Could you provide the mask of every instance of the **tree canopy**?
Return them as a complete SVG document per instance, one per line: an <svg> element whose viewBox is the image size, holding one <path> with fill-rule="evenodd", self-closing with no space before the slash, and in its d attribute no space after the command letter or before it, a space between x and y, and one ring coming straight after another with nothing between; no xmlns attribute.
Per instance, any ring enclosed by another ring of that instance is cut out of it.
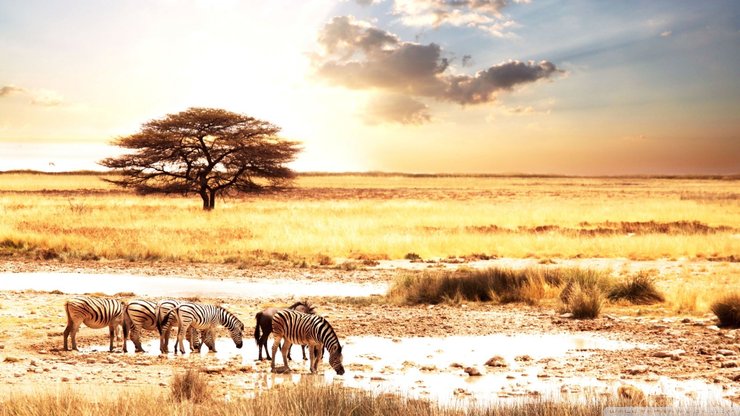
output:
<svg viewBox="0 0 740 416"><path fill-rule="evenodd" d="M202 198L204 210L214 209L217 195L257 191L265 188L289 185L295 174L286 166L301 150L299 142L285 140L277 136L280 130L276 125L245 115L214 108L191 108L185 111L145 123L137 133L114 140L113 144L134 151L117 157L106 158L98 163L117 172L122 178L109 181L143 194L158 193L197 194Z"/></svg>

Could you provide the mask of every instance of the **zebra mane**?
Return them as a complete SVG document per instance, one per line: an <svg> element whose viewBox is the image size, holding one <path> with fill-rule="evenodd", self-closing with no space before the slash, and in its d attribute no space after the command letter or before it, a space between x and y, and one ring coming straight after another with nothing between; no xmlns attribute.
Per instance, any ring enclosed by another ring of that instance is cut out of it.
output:
<svg viewBox="0 0 740 416"><path fill-rule="evenodd" d="M244 325L240 319L235 314L231 312L227 309L222 306L218 305L213 305L218 311L222 313L227 317L233 318L233 319L236 323L241 324L241 327L244 328Z"/></svg>

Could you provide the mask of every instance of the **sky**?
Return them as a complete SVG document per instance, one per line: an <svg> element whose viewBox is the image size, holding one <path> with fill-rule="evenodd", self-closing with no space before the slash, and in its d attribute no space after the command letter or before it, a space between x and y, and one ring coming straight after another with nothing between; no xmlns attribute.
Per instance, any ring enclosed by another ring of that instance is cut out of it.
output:
<svg viewBox="0 0 740 416"><path fill-rule="evenodd" d="M281 136L302 142L304 149L291 167L299 171L382 171L420 173L514 173L579 175L740 174L740 2L669 0L622 1L484 0L293 0L247 1L225 0L67 0L0 0L0 170L20 169L55 170L102 169L96 161L122 152L109 144L114 138L135 133L144 122L195 107L216 107L270 121L282 128Z"/></svg>

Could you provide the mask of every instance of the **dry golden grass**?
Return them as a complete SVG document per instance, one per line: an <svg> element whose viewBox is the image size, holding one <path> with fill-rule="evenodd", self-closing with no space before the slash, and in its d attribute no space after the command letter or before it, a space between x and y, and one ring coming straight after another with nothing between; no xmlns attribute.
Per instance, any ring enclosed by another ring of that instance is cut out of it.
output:
<svg viewBox="0 0 740 416"><path fill-rule="evenodd" d="M63 258L195 261L245 263L281 261L298 265L308 263L332 263L334 258L402 258L408 253L417 253L424 258L469 255L475 253L508 257L627 257L633 259L678 258L730 258L740 252L737 231L740 227L740 188L736 180L684 179L445 177L365 176L300 176L295 189L273 194L219 200L215 212L202 212L199 198L168 196L140 196L117 190L94 175L43 175L18 173L0 175L0 253L32 255L43 259Z"/></svg>
<svg viewBox="0 0 740 416"><path fill-rule="evenodd" d="M135 416L188 415L258 415L262 416L293 415L344 415L367 416L426 415L439 416L488 415L594 416L602 415L604 407L639 405L635 400L613 397L578 397L572 402L555 402L543 400L503 402L490 406L472 404L468 407L443 407L424 400L419 400L391 394L376 396L366 391L345 389L337 386L303 383L296 386L285 387L279 386L258 394L253 398L213 399L200 403L176 400L154 390L138 391L103 389L109 393L104 396L98 392L88 392L78 389L61 389L55 392L5 394L0 399L0 416L67 415L95 416L100 415Z"/></svg>

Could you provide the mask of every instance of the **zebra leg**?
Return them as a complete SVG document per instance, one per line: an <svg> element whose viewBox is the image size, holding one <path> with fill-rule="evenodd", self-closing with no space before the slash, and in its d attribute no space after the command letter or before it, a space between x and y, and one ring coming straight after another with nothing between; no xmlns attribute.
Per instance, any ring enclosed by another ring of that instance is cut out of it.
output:
<svg viewBox="0 0 740 416"><path fill-rule="evenodd" d="M78 351L77 345L76 342L76 335L79 330L79 328L81 324L81 322L77 323L73 323L73 325L71 331L71 338L72 350L77 351Z"/></svg>
<svg viewBox="0 0 740 416"><path fill-rule="evenodd" d="M283 344L281 350L282 355L285 365L287 372L291 372L288 362L290 361L287 357L289 353L292 344L286 337L283 341Z"/></svg>
<svg viewBox="0 0 740 416"><path fill-rule="evenodd" d="M68 338L70 334L73 330L74 325L72 321L68 319L68 323L64 331L64 349L65 351L69 351L68 346Z"/></svg>
<svg viewBox="0 0 740 416"><path fill-rule="evenodd" d="M168 354L168 346L170 334L170 328L165 329L160 335L160 352L164 354Z"/></svg>
<svg viewBox="0 0 740 416"><path fill-rule="evenodd" d="M281 339L280 335L275 335L273 344L272 348L271 369L274 373L275 367L275 361L277 352ZM287 364L284 360L284 362L287 367Z"/></svg>
<svg viewBox="0 0 740 416"><path fill-rule="evenodd" d="M110 345L109 351L112 352L114 351L114 341L116 337L117 329L117 325L112 323L109 327L109 331Z"/></svg>
<svg viewBox="0 0 740 416"><path fill-rule="evenodd" d="M184 343L184 337L187 332L187 328L178 327L177 341L179 345L175 347L175 355L177 352L178 346L180 351L183 355L185 354Z"/></svg>
<svg viewBox="0 0 740 416"><path fill-rule="evenodd" d="M133 343L134 343L136 353L137 352L144 352L144 349L142 347L140 339L141 333L141 328L138 326L133 325L130 330L130 338Z"/></svg>
<svg viewBox="0 0 740 416"><path fill-rule="evenodd" d="M306 354L306 347L305 345L301 345L303 360L305 361L307 359Z"/></svg>
<svg viewBox="0 0 740 416"><path fill-rule="evenodd" d="M309 366L311 374L314 374L316 371L317 363L317 359L315 351L315 350L312 345L309 350L310 362Z"/></svg>

